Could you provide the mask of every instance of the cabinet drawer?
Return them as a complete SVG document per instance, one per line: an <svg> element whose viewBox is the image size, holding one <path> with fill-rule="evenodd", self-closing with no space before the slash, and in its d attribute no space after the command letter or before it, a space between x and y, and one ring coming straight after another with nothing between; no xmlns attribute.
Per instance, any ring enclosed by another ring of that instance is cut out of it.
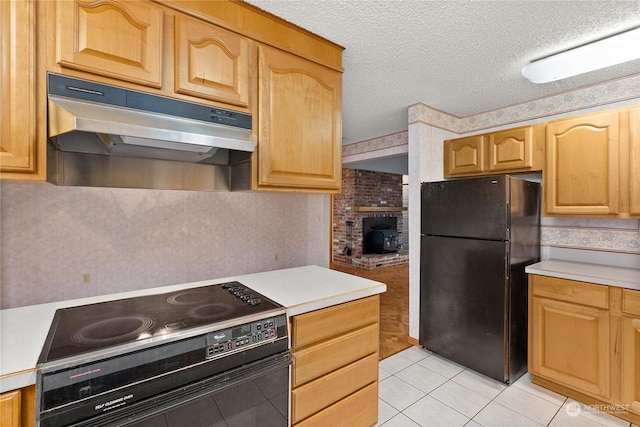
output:
<svg viewBox="0 0 640 427"><path fill-rule="evenodd" d="M292 333L292 345L294 348L299 347L319 341L369 324L378 322L379 316L379 295L370 297L300 315L293 318Z"/></svg>
<svg viewBox="0 0 640 427"><path fill-rule="evenodd" d="M378 416L378 383L375 382L370 385L355 393L335 404L297 424L296 427L315 427L338 426L372 426L376 424Z"/></svg>
<svg viewBox="0 0 640 427"><path fill-rule="evenodd" d="M634 290L623 289L622 294L622 311L629 314L636 315L640 315L640 291L632 291Z"/></svg>
<svg viewBox="0 0 640 427"><path fill-rule="evenodd" d="M292 422L295 423L337 402L371 383L377 381L378 375L378 354L372 354L347 366L293 390L292 395Z"/></svg>
<svg viewBox="0 0 640 427"><path fill-rule="evenodd" d="M609 308L608 286L599 285L558 278L536 275L532 275L530 281L533 295L574 303L600 308Z"/></svg>
<svg viewBox="0 0 640 427"><path fill-rule="evenodd" d="M345 366L355 361L378 351L378 325L377 323L340 336L300 350L293 350L294 366L293 364L292 386L296 387L335 370Z"/></svg>

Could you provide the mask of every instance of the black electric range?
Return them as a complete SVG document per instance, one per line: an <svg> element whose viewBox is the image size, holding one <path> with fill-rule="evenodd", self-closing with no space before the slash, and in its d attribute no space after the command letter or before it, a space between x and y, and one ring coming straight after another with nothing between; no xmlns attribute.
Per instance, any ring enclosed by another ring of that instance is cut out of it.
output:
<svg viewBox="0 0 640 427"><path fill-rule="evenodd" d="M265 375L276 369L285 373L290 360L286 309L263 295L235 281L172 292L135 297L57 310L38 362L36 383L38 423L41 427L109 425L127 425L135 420L158 414L159 408L173 408L230 387L237 382L250 380L259 372Z"/></svg>
<svg viewBox="0 0 640 427"><path fill-rule="evenodd" d="M61 309L57 310L38 363L42 364L61 359L117 348L121 346L137 347L137 344L151 343L176 337L184 338L187 331L200 327L219 329L223 328L225 323L242 323L244 318L256 316L273 311L283 310L281 306L264 296L237 282L219 284L188 289L167 293L141 296Z"/></svg>

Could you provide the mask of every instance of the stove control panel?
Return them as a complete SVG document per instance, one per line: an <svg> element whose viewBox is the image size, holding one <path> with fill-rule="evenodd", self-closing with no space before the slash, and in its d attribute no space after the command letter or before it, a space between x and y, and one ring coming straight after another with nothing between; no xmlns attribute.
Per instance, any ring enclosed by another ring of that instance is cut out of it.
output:
<svg viewBox="0 0 640 427"><path fill-rule="evenodd" d="M214 332L208 333L206 337L207 344L206 349L206 358L209 359L218 357L248 348L264 344L273 341L282 335L286 335L286 315L282 315L274 317L243 324L230 328ZM283 333L278 334L280 328L285 328Z"/></svg>
<svg viewBox="0 0 640 427"><path fill-rule="evenodd" d="M238 282L230 282L222 284L222 288L227 290L230 294L241 300L247 304L251 306L255 306L263 303L259 296L254 294L252 290L244 286Z"/></svg>

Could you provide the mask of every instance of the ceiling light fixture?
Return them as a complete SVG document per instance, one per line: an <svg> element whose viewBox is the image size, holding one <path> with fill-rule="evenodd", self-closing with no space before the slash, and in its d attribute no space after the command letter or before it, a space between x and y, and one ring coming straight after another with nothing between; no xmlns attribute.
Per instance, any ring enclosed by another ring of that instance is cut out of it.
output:
<svg viewBox="0 0 640 427"><path fill-rule="evenodd" d="M559 80L581 74L619 64L640 58L640 27L632 30L568 50L530 63L524 66L521 71L522 75L534 83L545 83Z"/></svg>

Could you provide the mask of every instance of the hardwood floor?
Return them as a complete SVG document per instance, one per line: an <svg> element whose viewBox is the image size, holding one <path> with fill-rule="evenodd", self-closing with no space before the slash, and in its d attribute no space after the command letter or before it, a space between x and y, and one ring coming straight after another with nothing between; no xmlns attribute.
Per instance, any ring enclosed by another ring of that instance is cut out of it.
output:
<svg viewBox="0 0 640 427"><path fill-rule="evenodd" d="M363 269L339 263L332 263L331 268L335 270L381 282L387 284L387 292L380 295L380 343L379 356L381 360L412 346L408 343L409 323L409 265L407 264L370 270Z"/></svg>

